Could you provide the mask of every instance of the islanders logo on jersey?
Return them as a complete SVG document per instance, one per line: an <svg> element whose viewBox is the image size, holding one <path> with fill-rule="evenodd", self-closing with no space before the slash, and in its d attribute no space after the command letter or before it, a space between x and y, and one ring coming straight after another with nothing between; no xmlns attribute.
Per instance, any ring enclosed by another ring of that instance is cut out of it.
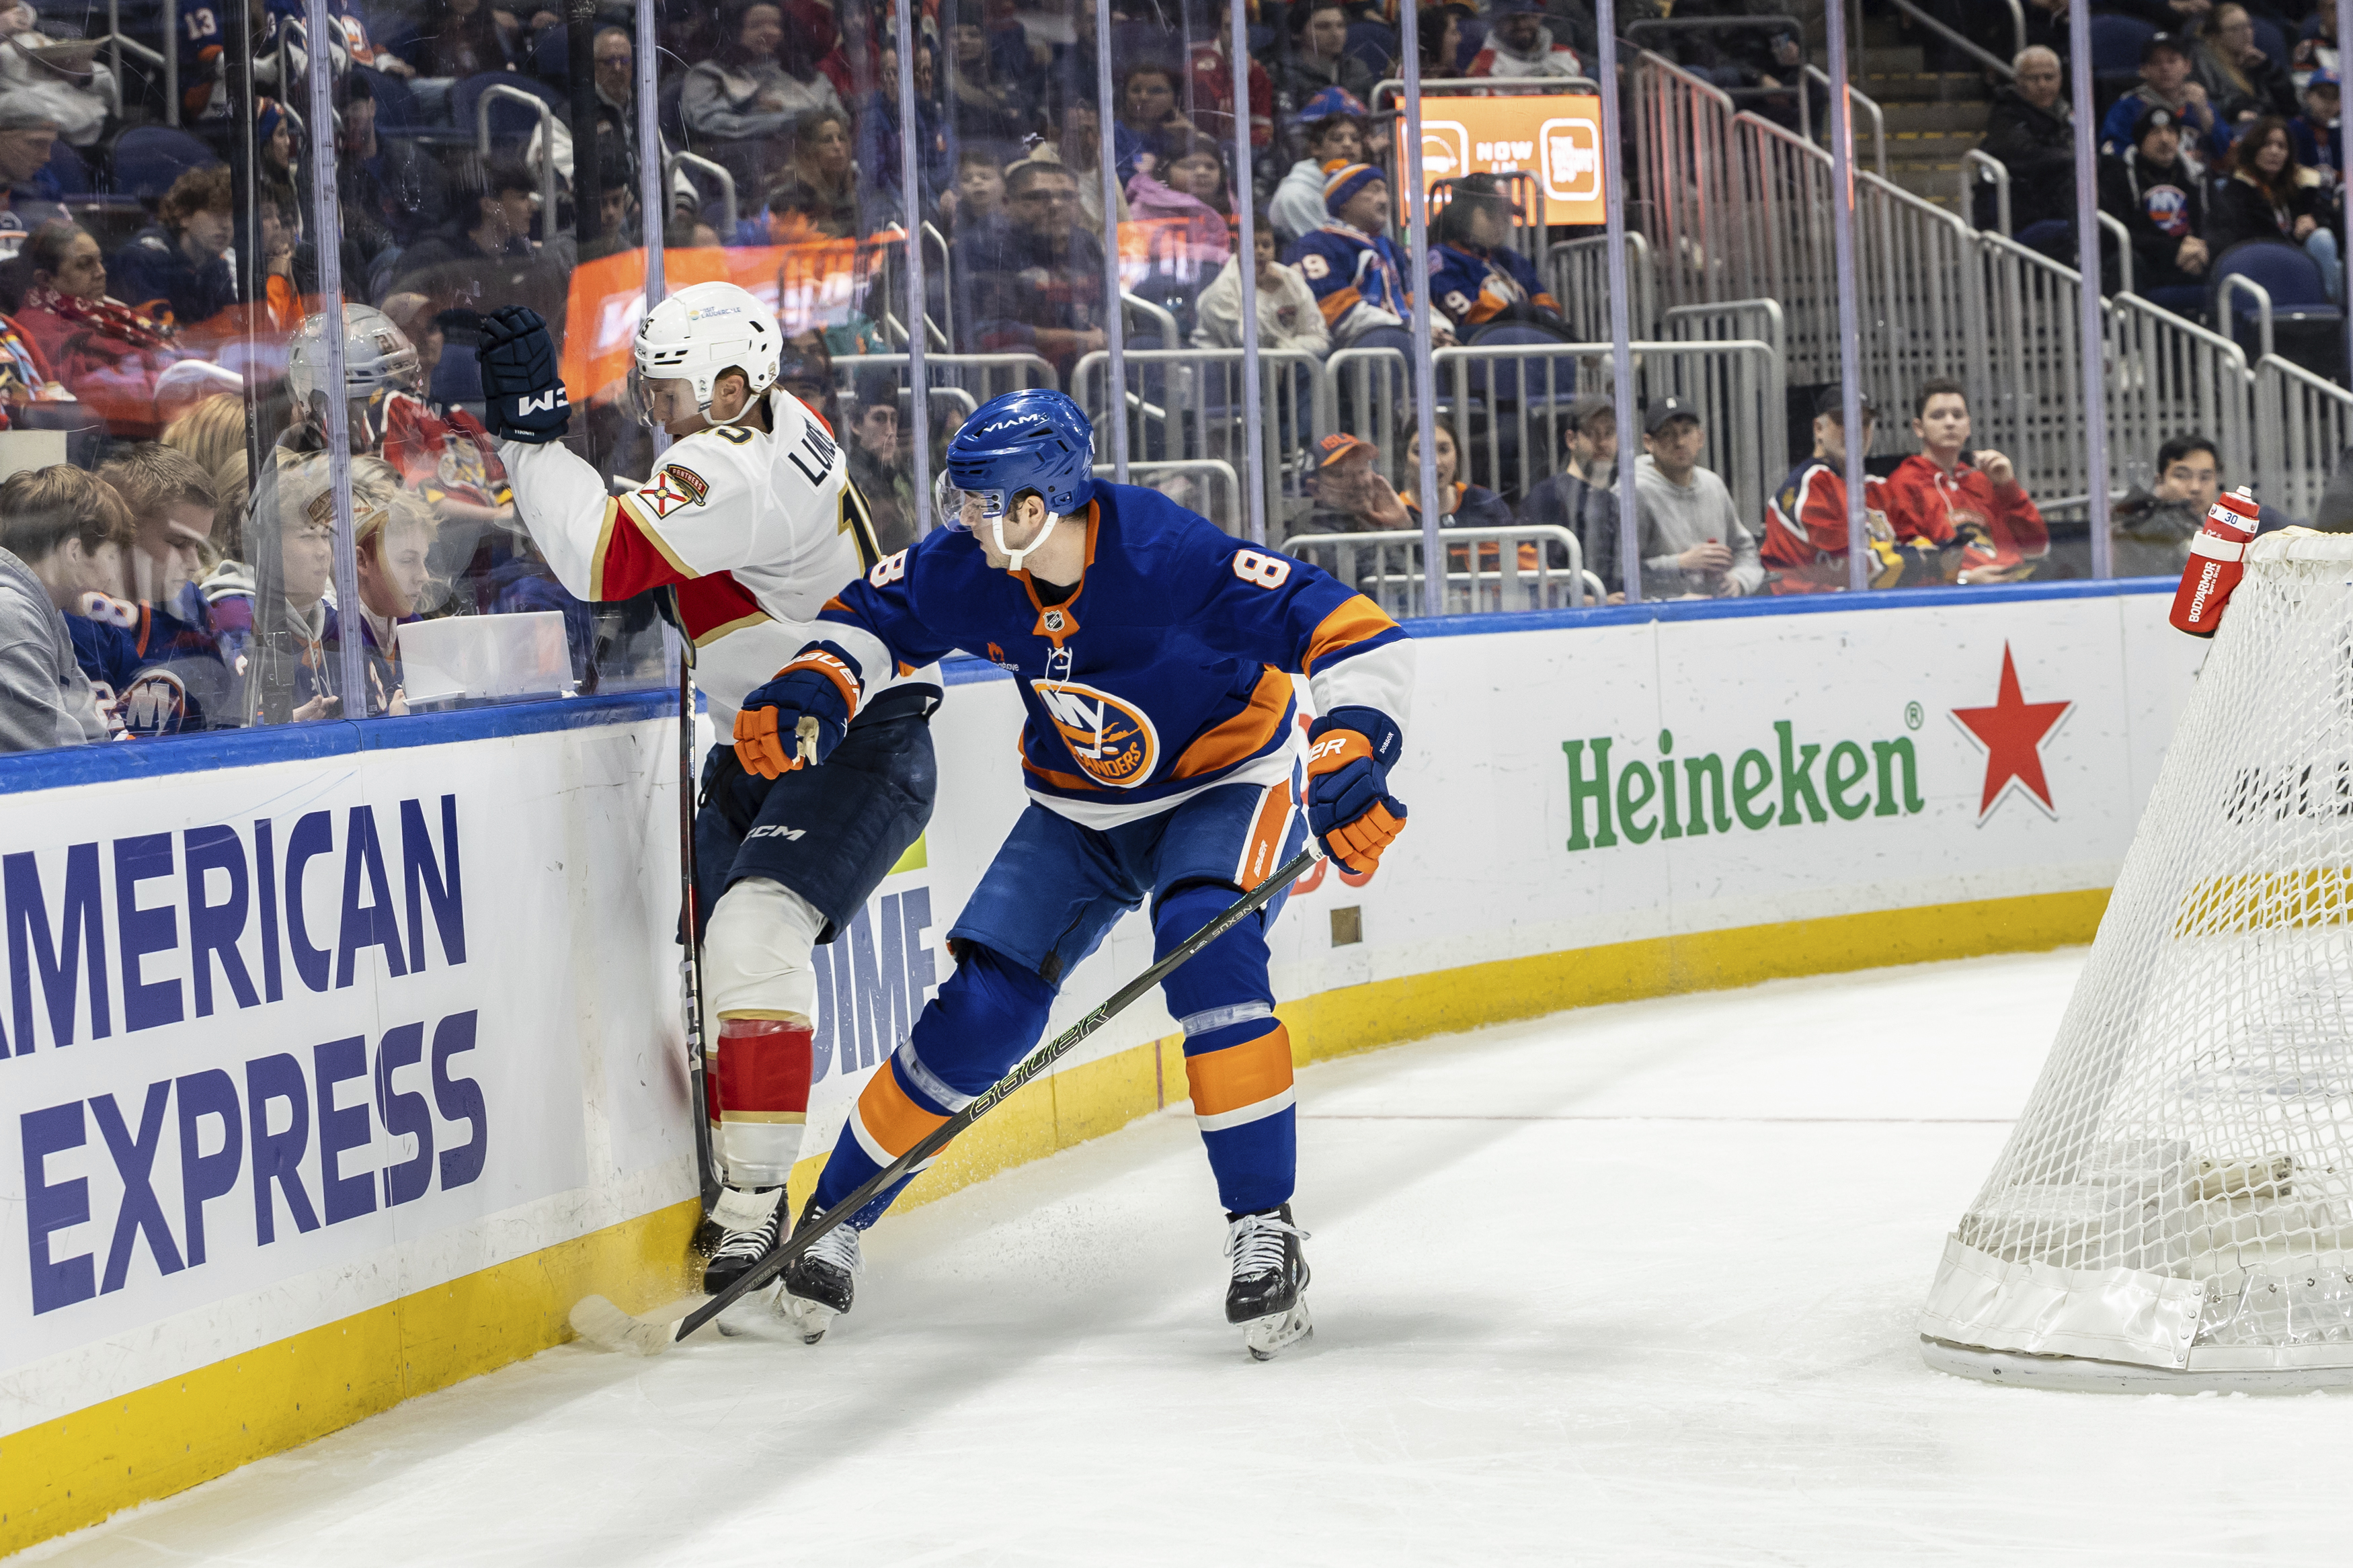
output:
<svg viewBox="0 0 2353 1568"><path fill-rule="evenodd" d="M1072 758L1089 780L1111 788L1133 788L1150 778L1158 759L1157 732L1144 710L1115 695L1079 682L1035 679L1030 684Z"/></svg>
<svg viewBox="0 0 2353 1568"><path fill-rule="evenodd" d="M2143 192L2143 205L2146 215L2161 232L2171 237L2181 237L2189 233L2189 200L2187 193L2173 184L2157 184Z"/></svg>

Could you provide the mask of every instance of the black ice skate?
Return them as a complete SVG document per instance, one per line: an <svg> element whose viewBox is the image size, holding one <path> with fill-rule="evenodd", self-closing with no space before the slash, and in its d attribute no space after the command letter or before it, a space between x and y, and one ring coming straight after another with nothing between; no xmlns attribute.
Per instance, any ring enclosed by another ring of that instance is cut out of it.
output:
<svg viewBox="0 0 2353 1568"><path fill-rule="evenodd" d="M1301 1244L1309 1235L1293 1226L1288 1204L1271 1211L1245 1214L1230 1219L1226 1252L1234 1260L1226 1305L1227 1321L1244 1327L1246 1346L1254 1359L1264 1362L1284 1348L1312 1334L1313 1327L1303 1296L1311 1277Z"/></svg>
<svg viewBox="0 0 2353 1568"><path fill-rule="evenodd" d="M722 1188L720 1199L713 1206L711 1219L723 1233L723 1238L710 1253L703 1274L702 1289L714 1296L726 1289L777 1245L786 1210L784 1187L748 1190L728 1187Z"/></svg>
<svg viewBox="0 0 2353 1568"><path fill-rule="evenodd" d="M829 1230L784 1269L775 1310L795 1327L806 1343L815 1344L824 1337L834 1316L849 1312L854 1299L854 1275L861 1267L859 1231L847 1222ZM796 1230L807 1228L822 1215L813 1196L805 1206Z"/></svg>

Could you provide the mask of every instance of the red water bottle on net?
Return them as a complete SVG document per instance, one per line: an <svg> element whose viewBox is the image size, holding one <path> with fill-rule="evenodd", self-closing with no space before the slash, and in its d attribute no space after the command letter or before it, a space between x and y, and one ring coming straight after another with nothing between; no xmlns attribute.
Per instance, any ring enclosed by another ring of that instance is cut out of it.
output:
<svg viewBox="0 0 2353 1568"><path fill-rule="evenodd" d="M2245 487L2220 497L2209 510L2201 531L2190 542L2190 555L2170 612L2171 624L2179 630L2202 638L2214 636L2228 601L2244 574L2244 554L2258 528L2259 505Z"/></svg>

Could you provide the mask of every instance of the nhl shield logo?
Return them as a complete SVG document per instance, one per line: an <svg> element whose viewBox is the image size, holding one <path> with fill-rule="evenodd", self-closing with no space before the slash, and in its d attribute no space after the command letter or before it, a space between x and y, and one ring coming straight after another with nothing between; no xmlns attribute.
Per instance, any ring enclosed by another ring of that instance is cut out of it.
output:
<svg viewBox="0 0 2353 1568"><path fill-rule="evenodd" d="M1043 619L1043 626L1049 634L1059 634L1064 631L1067 626L1067 618L1061 610L1056 609L1046 610Z"/></svg>
<svg viewBox="0 0 2353 1568"><path fill-rule="evenodd" d="M1074 761L1089 780L1111 788L1133 788L1149 779L1156 764L1158 751L1155 729L1141 709L1114 695L1078 682L1033 680L1031 686Z"/></svg>

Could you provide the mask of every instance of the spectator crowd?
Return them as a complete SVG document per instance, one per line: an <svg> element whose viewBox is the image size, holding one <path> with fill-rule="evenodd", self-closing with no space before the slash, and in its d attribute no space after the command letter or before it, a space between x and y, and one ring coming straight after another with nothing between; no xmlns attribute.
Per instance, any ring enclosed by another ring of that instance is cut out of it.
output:
<svg viewBox="0 0 2353 1568"><path fill-rule="evenodd" d="M641 74L635 9L607 0L588 26L587 79L573 79L573 29L558 10L471 0L330 0L331 37L310 38L298 0L181 0L169 40L150 0L116 0L123 38L174 58L176 97L140 51L110 47L106 8L61 1L0 11L0 607L10 627L0 746L408 710L400 629L426 616L558 611L584 686L645 674L658 605L583 606L556 584L520 529L480 406L473 345L484 310L520 300L584 341L634 297L649 228L670 251L669 274L778 283L788 337L781 383L839 431L887 542L914 535L913 444L944 442L964 405L934 395L931 428L916 430L901 375L853 363L901 350L909 234L922 235L934 351L1036 357L1066 386L1107 341L1107 281L1130 294L1129 347L1226 351L1244 342L1246 267L1261 346L1321 360L1345 350L1572 341L1544 247L1576 232L1547 226L1521 175L1458 173L1431 192L1429 334L1419 339L1394 163L1400 40L1397 0L1252 0L1239 82L1224 8L1181 0L921 0L913 39L875 0L743 0L656 6L657 70ZM2342 289L2328 234L2337 149L2334 41L2314 19L2284 61L2248 43L2235 5L2172 0L2131 91L2117 94L2102 193L2130 227L2147 290L2186 310L2211 258L2248 238L2297 246ZM1841 430L1826 394L1805 459L1754 516L1712 466L1704 409L1662 395L1641 409L1636 572L1646 597L1820 592L1847 583ZM1871 487L1868 580L1879 584L2017 582L2044 568L2050 533L2006 458L1973 447L1963 389L1929 382L1908 414L1918 450ZM1588 385L1506 474L1441 419L1433 449L1443 527L1562 526L1607 587L1621 582L1615 406ZM1785 125L1823 122L1779 0L1622 0L1619 22L1649 48ZM1417 10L1423 80L1587 86L1599 63L1588 0L1450 0ZM1318 536L1419 529L1414 427L1315 430L1303 403L1271 458L1305 493L1275 531ZM2067 121L2056 57L2029 49L1987 144L2014 166L2022 226L2065 217ZM652 452L615 378L592 391L575 433L608 473L642 471ZM326 432L349 428L357 604L340 602ZM332 382L318 296L332 257L346 313L341 384ZM327 77L330 120L308 123L312 72ZM364 690L346 689L346 637L361 648ZM1097 51L1105 28L1114 68L1104 97Z"/></svg>

